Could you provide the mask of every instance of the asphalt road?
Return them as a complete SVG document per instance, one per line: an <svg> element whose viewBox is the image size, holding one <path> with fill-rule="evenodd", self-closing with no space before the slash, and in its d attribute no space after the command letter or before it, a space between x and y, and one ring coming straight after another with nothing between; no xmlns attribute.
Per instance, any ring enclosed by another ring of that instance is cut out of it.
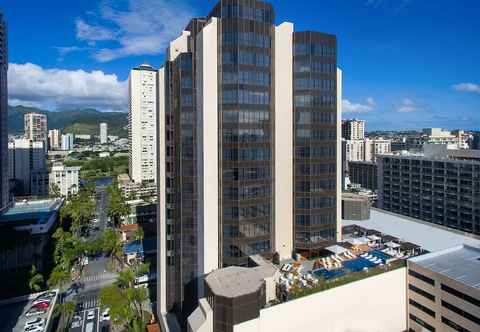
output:
<svg viewBox="0 0 480 332"><path fill-rule="evenodd" d="M82 279L83 287L74 296L77 306L75 314L82 318L82 323L80 327L76 328L69 328L73 332L91 332L108 331L109 321L101 321L100 317L102 313L100 309L99 296L100 289L113 283L116 278L116 274L112 273L107 270L108 258L102 255L98 257L89 257L89 262L84 268ZM95 195L96 206L95 211L97 222L92 224L92 228L89 234L89 238L96 238L100 236L104 229L108 228L108 218L107 214L108 202L108 195L105 187L97 187ZM90 321L87 317L89 312L93 312L94 316Z"/></svg>

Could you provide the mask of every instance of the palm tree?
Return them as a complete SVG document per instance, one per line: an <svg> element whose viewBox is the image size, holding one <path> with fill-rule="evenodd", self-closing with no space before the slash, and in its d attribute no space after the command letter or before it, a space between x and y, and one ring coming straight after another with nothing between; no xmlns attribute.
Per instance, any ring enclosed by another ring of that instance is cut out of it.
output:
<svg viewBox="0 0 480 332"><path fill-rule="evenodd" d="M63 328L60 330L66 330L66 329L70 324L71 319L75 311L75 307L76 307L75 303L72 301L66 301L62 303L58 303L55 307L54 311L54 315L56 316L60 315L61 317L60 322L60 326Z"/></svg>
<svg viewBox="0 0 480 332"><path fill-rule="evenodd" d="M69 271L65 271L62 266L58 265L52 270L52 271L48 280L47 283L50 288L58 287L61 291L62 292L63 291L63 287L70 281L70 275Z"/></svg>
<svg viewBox="0 0 480 332"><path fill-rule="evenodd" d="M44 279L42 275L38 272L35 265L32 265L30 273L29 286L30 290L37 292L41 290L44 283Z"/></svg>
<svg viewBox="0 0 480 332"><path fill-rule="evenodd" d="M120 237L117 231L113 229L109 228L103 232L102 237L102 241L103 251L108 254L111 258L113 264L113 260L116 259L123 265L123 248Z"/></svg>

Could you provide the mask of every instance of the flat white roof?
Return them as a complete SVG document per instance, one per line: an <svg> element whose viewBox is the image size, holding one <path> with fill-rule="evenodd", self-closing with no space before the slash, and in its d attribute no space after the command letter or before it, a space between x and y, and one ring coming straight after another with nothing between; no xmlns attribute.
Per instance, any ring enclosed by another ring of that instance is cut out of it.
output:
<svg viewBox="0 0 480 332"><path fill-rule="evenodd" d="M360 221L342 220L342 226L357 225L369 229L373 229L389 235L397 237L403 241L414 243L431 252L439 251L445 249L465 244L475 246L480 246L480 238L471 235L463 234L454 230L450 230L445 227L440 226L419 220L403 216L378 209L371 209L370 218L367 220Z"/></svg>
<svg viewBox="0 0 480 332"><path fill-rule="evenodd" d="M424 268L440 274L474 288L480 289L480 247L462 245L410 259L410 261Z"/></svg>

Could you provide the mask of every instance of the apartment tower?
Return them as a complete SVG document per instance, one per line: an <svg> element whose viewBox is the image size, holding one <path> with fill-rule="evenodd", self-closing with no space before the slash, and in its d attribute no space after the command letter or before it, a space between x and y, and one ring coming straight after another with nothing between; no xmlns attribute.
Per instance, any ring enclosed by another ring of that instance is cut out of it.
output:
<svg viewBox="0 0 480 332"><path fill-rule="evenodd" d="M158 72L158 191L159 195L158 306L159 316L173 310L184 320L197 305L197 298L203 295L203 277L212 271L227 266L248 266L250 255L259 254L268 259L285 259L297 252L309 257L339 239L341 172L336 169L341 165L340 145L341 131L340 127L341 73L336 66L336 36L315 32L294 32L293 24L287 22L276 27L274 10L271 4L256 0L221 0L206 18L193 18L180 36L169 44L165 64Z"/></svg>
<svg viewBox="0 0 480 332"><path fill-rule="evenodd" d="M108 127L107 123L100 123L100 143L103 144L107 144L108 140Z"/></svg>
<svg viewBox="0 0 480 332"><path fill-rule="evenodd" d="M48 134L47 117L45 114L35 113L28 113L24 115L24 134L26 139L37 142L43 142L43 146L45 151L47 151L48 145Z"/></svg>
<svg viewBox="0 0 480 332"><path fill-rule="evenodd" d="M144 64L130 71L129 82L129 107L128 122L130 148L129 155L129 171L131 179L137 183L152 182L156 182L156 168L157 164L156 155L156 145L157 133L156 126L157 106L158 102L157 97L158 90L157 81L159 72L149 65Z"/></svg>
<svg viewBox="0 0 480 332"><path fill-rule="evenodd" d="M0 213L7 207L9 200L8 160L8 126L7 122L8 102L7 78L8 64L7 29L6 22L4 21L2 12L0 12Z"/></svg>

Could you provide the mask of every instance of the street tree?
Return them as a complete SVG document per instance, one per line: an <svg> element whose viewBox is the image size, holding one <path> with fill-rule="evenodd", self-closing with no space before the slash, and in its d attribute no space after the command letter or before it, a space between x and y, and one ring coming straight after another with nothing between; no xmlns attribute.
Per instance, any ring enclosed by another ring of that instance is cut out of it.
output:
<svg viewBox="0 0 480 332"><path fill-rule="evenodd" d="M29 275L30 276L29 283L29 287L31 291L37 292L41 290L43 288L44 280L43 276L38 272L35 265L32 265Z"/></svg>

